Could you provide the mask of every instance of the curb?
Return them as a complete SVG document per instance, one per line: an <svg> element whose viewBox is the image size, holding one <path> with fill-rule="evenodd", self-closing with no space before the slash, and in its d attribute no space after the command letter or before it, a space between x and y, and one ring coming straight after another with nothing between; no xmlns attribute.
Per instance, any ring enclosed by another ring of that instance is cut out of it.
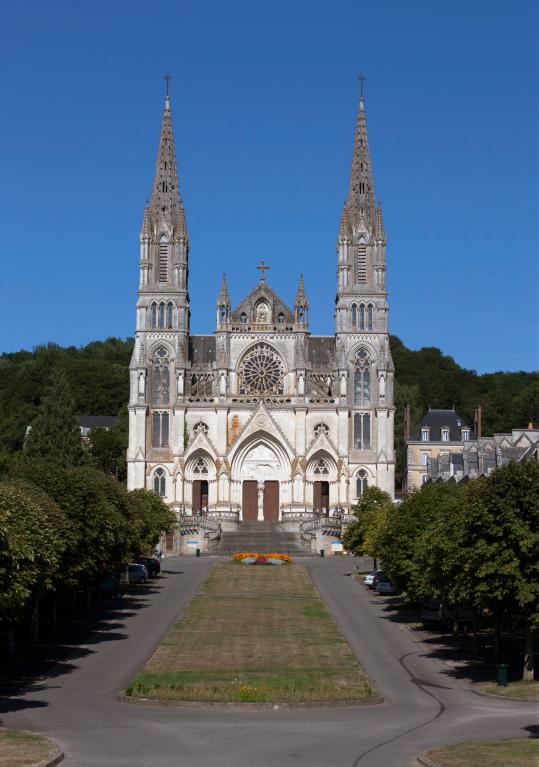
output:
<svg viewBox="0 0 539 767"><path fill-rule="evenodd" d="M61 762L64 758L64 753L60 750L58 750L57 753L50 758L46 760L40 762L33 767L53 767Z"/></svg>
<svg viewBox="0 0 539 767"><path fill-rule="evenodd" d="M504 700L509 701L526 703L527 702L534 702L539 704L539 698L523 697L516 697L501 695L480 690L481 689L472 689L471 691L477 695L484 697L504 701Z"/></svg>
<svg viewBox="0 0 539 767"><path fill-rule="evenodd" d="M342 708L354 708L381 704L385 702L383 697L379 696L361 700L347 700L330 702L282 703L259 702L261 703L248 702L204 701L174 700L142 698L123 695L118 695L117 700L122 703L155 706L176 707L196 709L254 710L307 709Z"/></svg>
<svg viewBox="0 0 539 767"><path fill-rule="evenodd" d="M434 762L427 757L426 754L428 752L423 752L417 756L417 760L420 764L425 766L426 767L440 767L439 763Z"/></svg>

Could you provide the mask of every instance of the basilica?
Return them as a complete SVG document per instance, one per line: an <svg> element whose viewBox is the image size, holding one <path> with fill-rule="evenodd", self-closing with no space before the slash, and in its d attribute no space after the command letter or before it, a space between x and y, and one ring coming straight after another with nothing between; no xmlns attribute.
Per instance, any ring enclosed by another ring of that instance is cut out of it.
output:
<svg viewBox="0 0 539 767"><path fill-rule="evenodd" d="M190 250L185 208L180 193L173 134L170 98L166 96L151 199L145 207L140 235L140 276L136 314L135 346L130 367L128 487L154 489L180 516L200 514L236 524L246 520L293 522L320 512L348 511L370 484L394 495L393 396L394 369L389 346L386 280L386 241L381 206L376 203L363 97L359 101L348 193L341 216L336 246L335 334L317 337L309 332L309 305L303 277L299 276L294 306L288 306L269 283L266 263L254 264L260 272L252 291L234 306L224 276L216 275L216 325L211 335L191 335L188 282ZM328 312L333 303L333 291L328 291Z"/></svg>

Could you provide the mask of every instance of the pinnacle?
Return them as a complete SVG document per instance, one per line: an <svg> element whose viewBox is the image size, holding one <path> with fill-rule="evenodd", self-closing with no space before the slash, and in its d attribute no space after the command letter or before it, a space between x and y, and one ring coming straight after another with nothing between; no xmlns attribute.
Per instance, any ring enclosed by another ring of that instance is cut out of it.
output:
<svg viewBox="0 0 539 767"><path fill-rule="evenodd" d="M355 130L352 162L346 207L348 211L350 223L356 224L362 221L370 228L375 228L375 207L374 184L369 147L363 96L360 98Z"/></svg>
<svg viewBox="0 0 539 767"><path fill-rule="evenodd" d="M308 305L307 299L305 294L303 278L303 274L300 274L298 288L295 301L295 305L298 306L307 307Z"/></svg>
<svg viewBox="0 0 539 767"><path fill-rule="evenodd" d="M220 291L218 297L218 306L230 306L230 298L227 285L225 273L223 273L221 281Z"/></svg>

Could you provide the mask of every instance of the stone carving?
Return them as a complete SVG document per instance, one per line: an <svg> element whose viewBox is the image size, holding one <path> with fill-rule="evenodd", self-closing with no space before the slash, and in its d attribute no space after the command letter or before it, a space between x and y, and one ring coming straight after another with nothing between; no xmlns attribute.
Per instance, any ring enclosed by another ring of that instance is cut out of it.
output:
<svg viewBox="0 0 539 767"><path fill-rule="evenodd" d="M259 343L244 356L239 372L239 393L261 395L270 394L276 395L284 393L284 372L281 359L272 347L264 343Z"/></svg>

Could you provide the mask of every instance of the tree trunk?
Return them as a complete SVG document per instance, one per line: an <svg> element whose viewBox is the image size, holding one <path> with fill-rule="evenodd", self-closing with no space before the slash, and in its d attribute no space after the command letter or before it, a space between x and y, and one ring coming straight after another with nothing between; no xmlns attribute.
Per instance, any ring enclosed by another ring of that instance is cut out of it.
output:
<svg viewBox="0 0 539 767"><path fill-rule="evenodd" d="M533 635L530 629L529 621L527 621L525 631L525 643L524 658L523 681L534 681L534 646Z"/></svg>
<svg viewBox="0 0 539 767"><path fill-rule="evenodd" d="M494 647L495 661L497 664L501 662L501 646L500 638L501 640L500 623L500 609L497 603L495 610L495 626L494 643Z"/></svg>
<svg viewBox="0 0 539 767"><path fill-rule="evenodd" d="M7 630L7 644L8 656L9 660L13 660L15 657L15 646L16 648L15 639L15 628L11 623Z"/></svg>
<svg viewBox="0 0 539 767"><path fill-rule="evenodd" d="M37 644L39 640L39 597L36 596L34 602L32 609L31 618L31 638L33 643Z"/></svg>
<svg viewBox="0 0 539 767"><path fill-rule="evenodd" d="M373 558L373 570L377 570L378 569L377 564L377 559L375 558Z"/></svg>

